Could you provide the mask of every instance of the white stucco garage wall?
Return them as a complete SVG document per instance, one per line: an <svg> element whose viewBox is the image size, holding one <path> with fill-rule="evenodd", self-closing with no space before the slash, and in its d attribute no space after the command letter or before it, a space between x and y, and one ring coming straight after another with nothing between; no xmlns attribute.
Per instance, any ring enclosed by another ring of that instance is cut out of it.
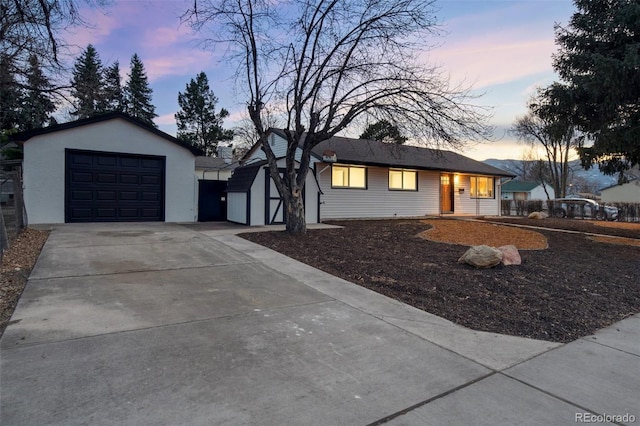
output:
<svg viewBox="0 0 640 426"><path fill-rule="evenodd" d="M65 149L76 149L93 151L162 156L166 157L165 170L165 222L195 222L197 217L197 179L194 174L195 166L195 156L188 150L145 129L120 118L115 118L110 120L98 122L72 128L34 136L24 143L24 197L29 223L65 223Z"/></svg>

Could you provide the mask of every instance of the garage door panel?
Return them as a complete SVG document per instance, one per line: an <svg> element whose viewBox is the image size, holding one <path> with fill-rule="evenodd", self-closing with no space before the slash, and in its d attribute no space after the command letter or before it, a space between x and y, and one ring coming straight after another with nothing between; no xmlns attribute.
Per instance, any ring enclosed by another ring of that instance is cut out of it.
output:
<svg viewBox="0 0 640 426"><path fill-rule="evenodd" d="M123 201L137 201L139 198L139 194L138 192L126 191L121 191L119 194L119 199Z"/></svg>
<svg viewBox="0 0 640 426"><path fill-rule="evenodd" d="M132 157L134 158L128 157L121 157L120 160L120 166L128 168L139 168L140 166L140 159L138 158Z"/></svg>
<svg viewBox="0 0 640 426"><path fill-rule="evenodd" d="M97 158L96 159L96 164L99 166L109 166L113 167L117 166L117 156L103 155Z"/></svg>
<svg viewBox="0 0 640 426"><path fill-rule="evenodd" d="M159 201L159 194L155 192L143 192L142 191L141 196L142 201Z"/></svg>
<svg viewBox="0 0 640 426"><path fill-rule="evenodd" d="M114 201L117 199L117 195L116 191L96 191L96 199L99 201Z"/></svg>
<svg viewBox="0 0 640 426"><path fill-rule="evenodd" d="M90 172L82 172L76 171L71 174L71 176L72 182L77 183L92 183L93 181L93 174Z"/></svg>
<svg viewBox="0 0 640 426"><path fill-rule="evenodd" d="M103 183L108 184L117 182L117 175L114 173L96 173L96 182L99 183Z"/></svg>
<svg viewBox="0 0 640 426"><path fill-rule="evenodd" d="M142 178L140 183L144 185L159 185L161 181L161 176L149 175L144 175L140 177Z"/></svg>
<svg viewBox="0 0 640 426"><path fill-rule="evenodd" d="M67 150L66 175L66 222L111 221L164 221L164 157L160 157Z"/></svg>

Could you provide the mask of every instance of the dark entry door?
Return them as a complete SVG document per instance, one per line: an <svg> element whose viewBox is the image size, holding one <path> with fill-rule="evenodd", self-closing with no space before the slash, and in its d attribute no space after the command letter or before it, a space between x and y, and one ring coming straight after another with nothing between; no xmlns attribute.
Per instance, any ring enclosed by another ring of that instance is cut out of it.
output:
<svg viewBox="0 0 640 426"><path fill-rule="evenodd" d="M66 150L65 204L65 222L95 222L164 221L165 157L75 150Z"/></svg>
<svg viewBox="0 0 640 426"><path fill-rule="evenodd" d="M227 216L227 208L226 195L227 181L199 180L198 213L198 222L217 221L225 221Z"/></svg>

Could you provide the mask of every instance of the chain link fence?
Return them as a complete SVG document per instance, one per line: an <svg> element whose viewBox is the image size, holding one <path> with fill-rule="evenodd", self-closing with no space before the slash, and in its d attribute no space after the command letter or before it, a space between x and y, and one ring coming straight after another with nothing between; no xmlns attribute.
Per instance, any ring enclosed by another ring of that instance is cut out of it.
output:
<svg viewBox="0 0 640 426"><path fill-rule="evenodd" d="M0 161L0 262L4 252L23 228L27 227L27 220L23 197L23 192L22 169L20 160L11 160L9 161Z"/></svg>

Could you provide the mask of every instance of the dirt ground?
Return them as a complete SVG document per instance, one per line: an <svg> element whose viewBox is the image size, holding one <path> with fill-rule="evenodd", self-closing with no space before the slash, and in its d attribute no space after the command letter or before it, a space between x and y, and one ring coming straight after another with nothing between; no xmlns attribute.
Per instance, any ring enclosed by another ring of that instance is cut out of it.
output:
<svg viewBox="0 0 640 426"><path fill-rule="evenodd" d="M42 248L50 232L28 228L24 230L13 240L9 249L4 252L0 269L0 336L2 335L13 313L26 284L28 277L36 262Z"/></svg>
<svg viewBox="0 0 640 426"><path fill-rule="evenodd" d="M640 239L640 225L628 227L599 226L593 221L548 218L543 220L500 218L486 218L491 221L509 222L540 227L571 229L579 233L567 233L535 228L530 239L544 237L549 248L520 251L523 263L517 266L499 266L492 269L478 269L456 262L468 247L463 244L478 244L458 240L460 236L474 234L490 245L496 236L514 235L514 227L479 223L475 232L469 232L470 222L459 221L457 227L442 219L422 220L344 221L331 223L341 225L343 229L309 230L306 235L298 236L277 232L241 234L244 238L266 246L320 269L370 289L473 329L558 342L568 342L640 312L640 247L599 242L585 232ZM424 237L447 226L450 237L447 242L430 241ZM517 245L517 237L499 240Z"/></svg>

